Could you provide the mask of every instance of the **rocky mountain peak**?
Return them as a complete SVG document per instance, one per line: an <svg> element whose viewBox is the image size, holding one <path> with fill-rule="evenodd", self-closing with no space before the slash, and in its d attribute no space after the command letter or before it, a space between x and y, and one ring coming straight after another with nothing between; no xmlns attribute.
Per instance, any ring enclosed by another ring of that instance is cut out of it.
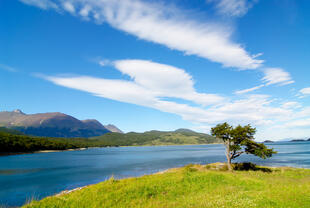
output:
<svg viewBox="0 0 310 208"><path fill-rule="evenodd" d="M25 115L25 113L23 113L20 109L16 109L12 112Z"/></svg>
<svg viewBox="0 0 310 208"><path fill-rule="evenodd" d="M122 131L114 125L112 124L107 124L109 125L104 125L105 128L112 132L121 133L123 133L123 131Z"/></svg>

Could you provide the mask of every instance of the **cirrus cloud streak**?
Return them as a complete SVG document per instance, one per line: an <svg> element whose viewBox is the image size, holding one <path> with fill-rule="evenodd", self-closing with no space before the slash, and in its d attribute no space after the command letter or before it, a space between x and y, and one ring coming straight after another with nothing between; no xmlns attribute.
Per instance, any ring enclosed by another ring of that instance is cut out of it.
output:
<svg viewBox="0 0 310 208"><path fill-rule="evenodd" d="M294 83L295 82L292 78L289 72L288 72L281 68L267 68L263 69L264 76L263 77L261 80L264 84L259 85L248 89L240 90L235 91L235 94L242 94L254 91L266 86L275 85L282 86Z"/></svg>
<svg viewBox="0 0 310 208"><path fill-rule="evenodd" d="M135 0L124 0L120 1L116 0L46 0L42 1L32 0L21 0L22 2L44 8L54 8L50 5L55 5L65 11L67 11L75 16L79 16L85 19L91 19L100 24L105 22L109 24L113 27L144 40L149 41L163 45L171 49L181 51L188 55L195 55L221 64L225 67L234 67L242 69L254 69L262 66L263 60L256 59L256 55L250 55L239 43L234 43L231 39L231 29L227 28L220 24L208 21L199 21L195 18L190 17L190 15L186 15L187 12L168 5L164 5L159 3L152 3Z"/></svg>
<svg viewBox="0 0 310 208"><path fill-rule="evenodd" d="M230 16L240 17L246 14L248 11L258 0L207 0L207 2L216 4L216 8L220 14Z"/></svg>

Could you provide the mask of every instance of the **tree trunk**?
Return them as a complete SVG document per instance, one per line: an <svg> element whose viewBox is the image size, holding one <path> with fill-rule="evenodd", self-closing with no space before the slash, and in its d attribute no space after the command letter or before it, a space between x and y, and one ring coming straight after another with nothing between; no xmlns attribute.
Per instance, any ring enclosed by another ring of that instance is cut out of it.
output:
<svg viewBox="0 0 310 208"><path fill-rule="evenodd" d="M226 146L226 152L227 162L228 170L231 171L232 171L231 161L230 148L230 141L227 141Z"/></svg>

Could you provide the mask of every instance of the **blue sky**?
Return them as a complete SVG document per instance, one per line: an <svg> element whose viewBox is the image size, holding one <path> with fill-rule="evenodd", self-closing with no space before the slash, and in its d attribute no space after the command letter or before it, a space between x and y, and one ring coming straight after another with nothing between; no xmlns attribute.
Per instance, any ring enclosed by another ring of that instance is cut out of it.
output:
<svg viewBox="0 0 310 208"><path fill-rule="evenodd" d="M112 123L124 131L173 130L182 127L208 133L211 127L219 123L227 121L234 125L241 124L251 124L257 128L257 138L261 140L268 139L299 138L310 137L310 58L309 38L310 34L310 2L306 0L184 0L162 1L136 0L1 0L0 5L0 90L1 101L0 110L22 109L26 113L51 112L62 112L81 119L94 118L105 124Z"/></svg>

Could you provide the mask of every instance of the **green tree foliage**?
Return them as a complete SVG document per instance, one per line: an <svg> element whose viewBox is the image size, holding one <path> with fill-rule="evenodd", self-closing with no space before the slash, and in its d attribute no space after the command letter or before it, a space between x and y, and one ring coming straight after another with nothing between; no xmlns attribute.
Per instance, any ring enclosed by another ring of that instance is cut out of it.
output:
<svg viewBox="0 0 310 208"><path fill-rule="evenodd" d="M23 133L17 130L13 129L6 128L4 127L0 127L0 132L2 132L18 135L25 135Z"/></svg>
<svg viewBox="0 0 310 208"><path fill-rule="evenodd" d="M256 132L256 129L251 127L251 125L242 126L240 125L234 128L226 122L225 123L219 124L211 129L211 134L219 139L223 140L226 150L226 154L228 166L229 169L232 170L231 161L239 156L244 153L248 154L252 154L261 158L265 159L271 156L276 153L273 149L269 149L262 143L258 143L254 141L254 136Z"/></svg>
<svg viewBox="0 0 310 208"><path fill-rule="evenodd" d="M81 146L77 143L73 143L69 141L71 140L66 141L65 139L58 139L33 137L22 135L18 135L2 132L0 132L0 153L4 153L25 152L31 152L41 150L62 150L75 148L79 148Z"/></svg>

